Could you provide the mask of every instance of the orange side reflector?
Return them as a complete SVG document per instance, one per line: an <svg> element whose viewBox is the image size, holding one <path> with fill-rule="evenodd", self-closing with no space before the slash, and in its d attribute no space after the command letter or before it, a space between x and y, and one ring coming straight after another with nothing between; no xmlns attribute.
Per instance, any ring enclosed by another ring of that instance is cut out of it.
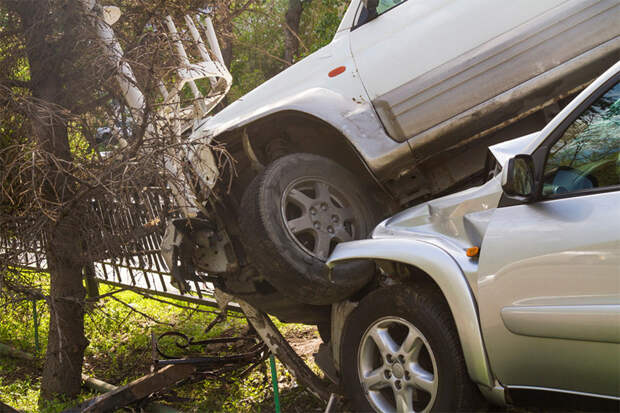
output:
<svg viewBox="0 0 620 413"><path fill-rule="evenodd" d="M336 68L329 72L328 76L332 78L337 76L345 72L346 71L346 67L345 66L341 66L337 68Z"/></svg>
<svg viewBox="0 0 620 413"><path fill-rule="evenodd" d="M479 256L480 248L476 246L473 247L471 247L466 250L466 255L471 258Z"/></svg>

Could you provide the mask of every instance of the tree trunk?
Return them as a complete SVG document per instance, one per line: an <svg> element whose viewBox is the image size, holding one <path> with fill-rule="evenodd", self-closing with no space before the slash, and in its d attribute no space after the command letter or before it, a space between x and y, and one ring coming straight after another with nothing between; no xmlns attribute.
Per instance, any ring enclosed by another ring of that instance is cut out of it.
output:
<svg viewBox="0 0 620 413"><path fill-rule="evenodd" d="M63 205L72 195L72 189L64 169L70 167L72 161L66 121L57 109L69 100L63 87L63 68L75 58L75 39L66 30L63 41L47 42L58 36L54 29L56 16L50 10L50 2L34 0L5 1L20 17L22 29L25 39L33 95L40 103L29 115L32 131L40 149L62 162L48 162L46 180L42 184L41 200L43 205ZM72 212L56 208L54 219L50 219L47 228L46 254L50 276L51 291L48 300L50 319L48 344L41 386L41 398L46 399L59 395L72 398L80 393L83 357L87 342L84 333L84 301L85 291L82 284L83 248L79 219Z"/></svg>
<svg viewBox="0 0 620 413"><path fill-rule="evenodd" d="M79 224L73 223L71 218L65 218L52 232L51 236L48 240L47 255L51 286L48 302L50 317L48 341L45 364L42 377L41 392L41 398L48 399L59 394L72 398L80 393L82 368L84 352L88 343L84 334L84 306L85 290L82 283L82 271L83 265L80 252L82 246L79 237L74 236L79 229Z"/></svg>
<svg viewBox="0 0 620 413"><path fill-rule="evenodd" d="M289 0L289 6L285 16L286 25L285 30L285 43L284 58L288 63L293 64L299 53L299 37L298 37L300 22L303 9L301 0Z"/></svg>

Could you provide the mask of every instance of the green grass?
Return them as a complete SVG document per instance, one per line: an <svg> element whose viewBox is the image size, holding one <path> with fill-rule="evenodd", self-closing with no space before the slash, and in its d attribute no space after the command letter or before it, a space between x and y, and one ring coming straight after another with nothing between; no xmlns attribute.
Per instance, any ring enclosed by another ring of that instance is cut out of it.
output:
<svg viewBox="0 0 620 413"><path fill-rule="evenodd" d="M85 353L84 373L118 386L123 385L150 372L151 354L150 332L157 334L174 329L199 339L205 339L204 329L216 316L210 307L200 307L201 311L189 310L147 299L133 292L121 292L115 297L164 324L159 324L132 311L124 305L108 297L90 308L85 318L85 330L90 343ZM206 380L194 384L178 387L164 395L177 397L157 401L187 413L210 412L275 412L269 365L265 362L243 379L231 377L226 380ZM67 401L59 400L39 405L40 376L42 372L49 318L44 301L36 304L41 317L40 330L41 351L34 361L26 361L0 356L0 401L22 412L57 413L95 396L94 392L84 389L77 400ZM0 343L8 344L20 350L35 353L32 303L27 302L16 306L4 307L0 313ZM280 387L282 412L322 412L325 406L307 391L299 386L281 363L277 362L278 379ZM315 329L307 326L274 322L290 341L300 344L319 338ZM227 321L219 324L209 333L208 337L243 334L247 326L244 318L230 316ZM506 411L510 413L575 410L560 408L525 409L512 407L505 410L487 406L477 411ZM163 349L170 354L175 350L174 342L168 341L161 344ZM100 293L104 294L114 289L102 285ZM320 373L319 369L311 360L307 360L314 371ZM180 301L171 301L182 305ZM136 409L123 411L140 411Z"/></svg>
<svg viewBox="0 0 620 413"><path fill-rule="evenodd" d="M123 385L148 373L151 362L151 331L156 334L175 329L198 339L205 339L204 328L216 317L212 308L200 307L204 312L189 310L147 299L133 292L122 292L114 296L165 325L159 324L132 311L126 306L110 298L104 299L90 308L85 317L85 331L90 343L85 353L84 373L115 385ZM268 362L265 362L244 379L232 379L224 381L210 380L175 388L174 393L177 397L175 402L160 401L186 412L274 412L273 399ZM59 412L95 395L85 389L77 402L59 400L40 406L38 402L40 383L49 320L49 316L44 302L39 302L37 308L41 319L39 331L42 351L32 363L0 356L0 401L20 411L52 413ZM20 305L4 309L0 321L0 342L10 345L23 351L35 353L32 303L25 303ZM297 384L281 363L277 363L283 411L290 412L322 411L325 406ZM247 326L245 319L231 316L227 321L220 323L209 333L209 337L243 334ZM306 326L277 324L284 334L298 334L301 330L318 338L316 331ZM175 348L172 340L161 344L167 352L173 352ZM111 287L101 286L101 294L112 291ZM311 362L311 367L318 372L318 368Z"/></svg>

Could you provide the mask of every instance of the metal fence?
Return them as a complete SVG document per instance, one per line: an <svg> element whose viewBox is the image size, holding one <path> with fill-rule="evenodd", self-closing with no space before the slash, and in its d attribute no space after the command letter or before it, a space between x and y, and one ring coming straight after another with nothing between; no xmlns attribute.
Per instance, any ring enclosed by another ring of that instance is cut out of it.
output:
<svg viewBox="0 0 620 413"><path fill-rule="evenodd" d="M102 245L106 245L105 240L114 240L122 242L121 248L113 252L105 250L95 256L93 266L90 270L97 281L131 290L203 304L215 305L213 286L209 283L200 281L190 281L191 293L183 295L171 282L171 275L167 266L160 254L160 248L167 220L175 217L173 198L169 192L156 188L148 188L138 194L134 194L120 202L116 200L93 200L93 208L105 225L106 231L97 228L95 236ZM37 240L25 241L19 237L19 233L32 232L28 221L17 221L5 226L0 232L0 254L10 252L9 256L13 258L12 266L46 271L47 267L44 249L45 239L43 231Z"/></svg>

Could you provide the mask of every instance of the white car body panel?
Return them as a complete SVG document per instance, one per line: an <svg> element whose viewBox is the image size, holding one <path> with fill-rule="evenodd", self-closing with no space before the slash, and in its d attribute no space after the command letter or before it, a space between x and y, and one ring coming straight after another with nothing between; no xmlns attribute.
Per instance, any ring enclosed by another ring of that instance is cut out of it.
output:
<svg viewBox="0 0 620 413"><path fill-rule="evenodd" d="M525 385L615 396L619 396L620 384L620 226L619 192L600 194L545 201L496 209L481 247L478 281L480 319L493 370L502 383L508 386ZM515 354L528 354L528 357L515 357Z"/></svg>
<svg viewBox="0 0 620 413"><path fill-rule="evenodd" d="M288 111L295 111L313 116L337 128L344 136L352 138L351 143L359 154L371 165L379 169L387 167L395 155L406 158L410 153L409 145L396 142L387 136L373 108L359 79L349 48L347 32L337 33L332 43L309 56L301 62L276 76L233 103L214 117L207 118L194 132L190 138L193 142L209 142L212 138L232 129L240 128L272 114ZM345 66L347 71L334 78L328 76L329 72L340 66Z"/></svg>
<svg viewBox="0 0 620 413"><path fill-rule="evenodd" d="M502 8L496 7L496 0L471 0L465 1L443 0L409 0L398 6L393 12L388 12L381 16L381 20L377 19L353 31L351 35L352 48L358 68L371 100L375 99L461 55L499 36L568 0L549 0L534 2L530 0L517 0L504 3ZM375 26L380 25L388 30L379 37ZM449 41L428 43L426 39L435 40L441 38L452 39ZM471 21L483 21L485 24L471 25ZM407 53L401 53L403 43L407 45Z"/></svg>
<svg viewBox="0 0 620 413"><path fill-rule="evenodd" d="M496 117L496 112L501 109L493 102L502 93L512 91L512 100L530 106L541 97L527 83L533 79L540 89L549 87L563 77L555 73L553 82L548 77L558 66L583 65L584 56L608 43L614 47L620 46L617 40L608 41L619 35L614 25L620 16L620 7L613 1L560 0L537 2L522 0L503 3L501 8L494 0L475 0L464 2L445 0L437 1L409 0L351 32L351 45L362 81L390 136L398 141L410 140L414 149L432 136L450 131L457 135L472 134L506 120L506 115ZM455 132L453 121L469 109L477 107L477 121L473 126L470 119L464 118L466 127ZM508 112L509 102L503 102L504 111ZM579 39L574 42L566 42L570 38ZM485 24L471 24L478 21Z"/></svg>
<svg viewBox="0 0 620 413"><path fill-rule="evenodd" d="M493 0L423 2L419 0L409 0L360 27L354 27L361 7L361 0L352 0L332 42L263 84L199 125L189 139L194 143L208 142L214 137L241 129L270 116L292 111L319 119L339 131L353 147L366 168L382 183L408 174L416 164L467 138L477 139L492 132L491 128L500 123L506 126L552 103L554 98L537 96L543 88L550 94L570 92L560 79L567 76L571 89L583 87L591 78L578 69L599 66L611 56L620 54L620 32L612 22L620 16L620 5L612 0L550 0L539 2L521 0L500 6ZM382 99L389 105L402 100L406 105L403 122L389 122ZM566 41L576 31L584 31L583 39L573 51ZM454 178L458 181L478 171L474 166ZM347 71L335 77L329 77L328 73L343 65ZM434 191L450 183L431 182ZM497 82L508 85L508 90L495 87ZM511 102L522 102L518 107L507 109ZM401 134L397 123L408 125ZM544 64L532 65L535 59L545 60ZM487 120L471 123L481 115ZM551 15L562 21L555 25ZM472 20L485 22L474 26ZM427 41L410 41L422 37ZM543 31L529 35L534 29ZM523 65L527 70L516 70ZM460 35L466 29L467 36Z"/></svg>
<svg viewBox="0 0 620 413"><path fill-rule="evenodd" d="M480 315L489 356L494 372L506 386L547 388L612 397L620 397L620 275L620 228L619 191L578 196L499 208L495 211L482 245L478 275L478 287ZM520 153L533 154L561 124L612 77L620 71L620 61L590 85L544 128ZM529 353L526 359L513 357L515 351ZM546 374L539 374L540 366L545 366Z"/></svg>

